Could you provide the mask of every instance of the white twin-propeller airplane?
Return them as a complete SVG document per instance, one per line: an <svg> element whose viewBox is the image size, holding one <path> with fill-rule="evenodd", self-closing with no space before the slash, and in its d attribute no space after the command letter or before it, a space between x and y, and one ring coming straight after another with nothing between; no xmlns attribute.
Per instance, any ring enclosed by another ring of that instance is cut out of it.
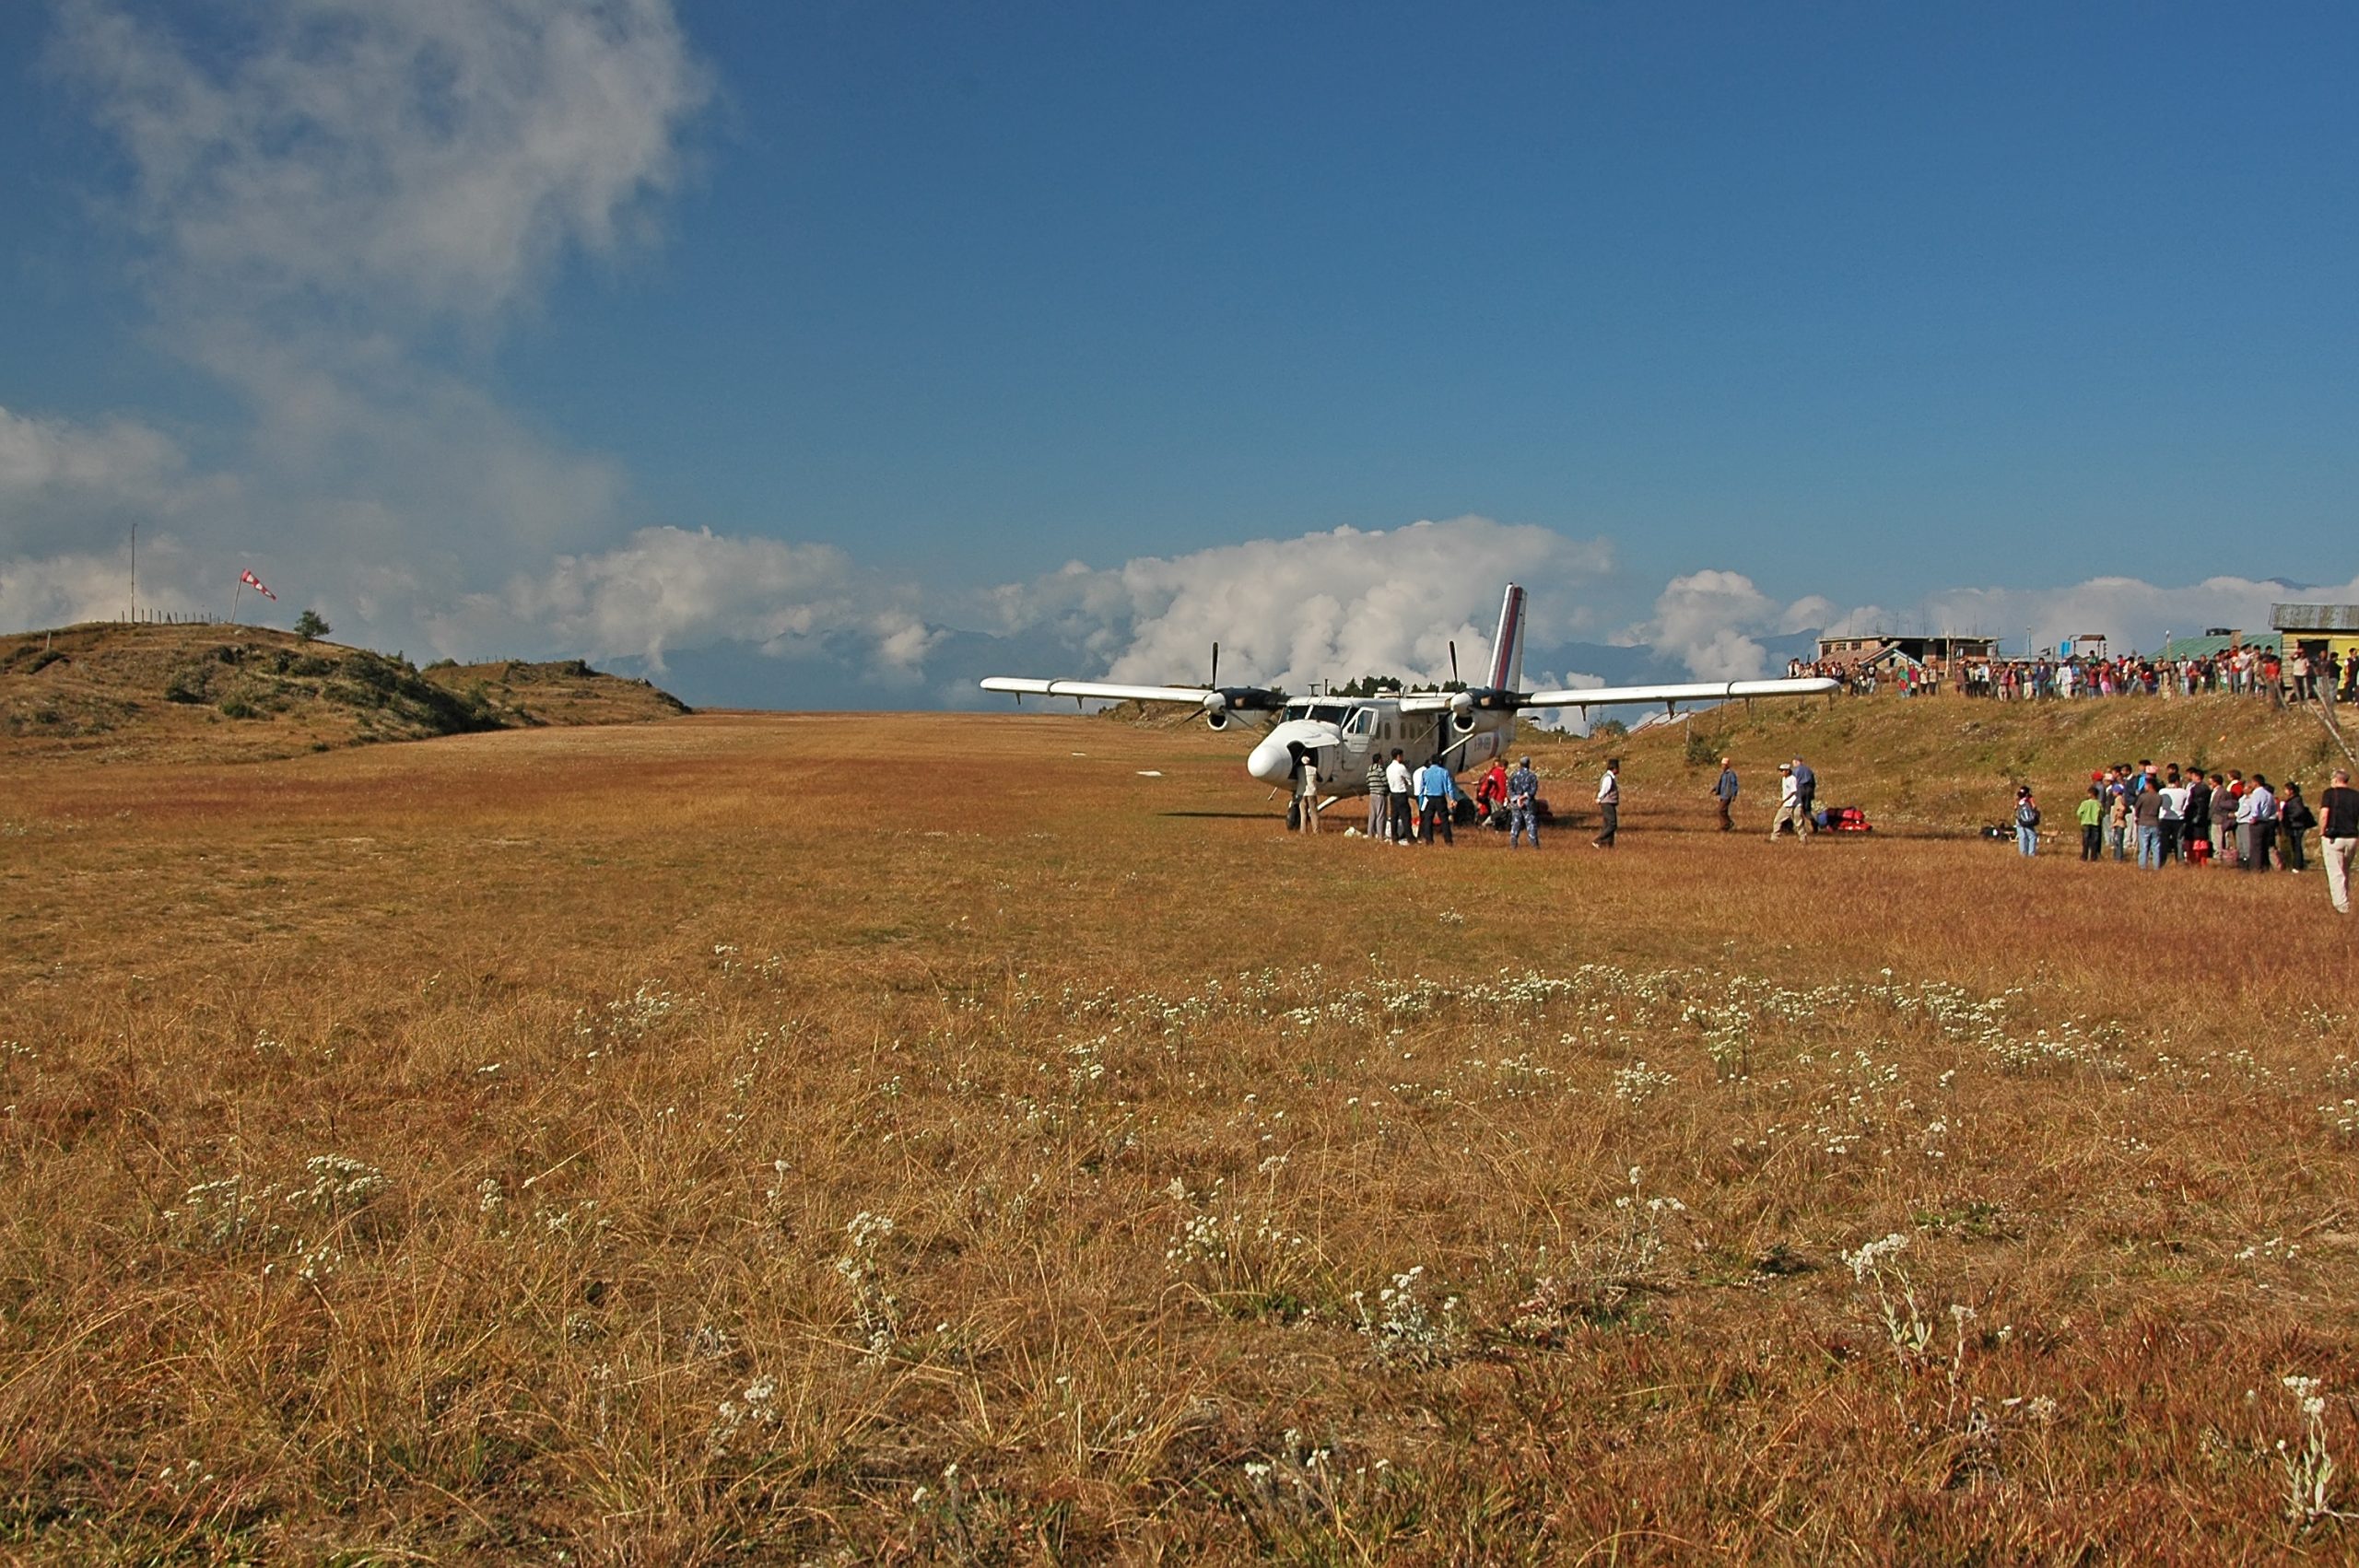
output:
<svg viewBox="0 0 2359 1568"><path fill-rule="evenodd" d="M1225 731L1238 714L1276 714L1279 718L1249 754L1246 766L1252 778L1274 785L1292 784L1308 765L1320 785L1333 787L1329 800L1365 792L1368 762L1399 748L1413 766L1438 759L1454 773L1481 766L1512 747L1520 710L1662 703L1673 713L1681 703L1820 695L1838 689L1837 680L1815 677L1636 686L1520 691L1525 590L1511 582L1507 588L1486 685L1451 692L1295 698L1270 687L1217 685L1218 644L1213 649L1213 685L1205 687L1138 685L1074 680L993 676L981 681L982 689L1002 693L1108 700L1197 706L1211 730Z"/></svg>

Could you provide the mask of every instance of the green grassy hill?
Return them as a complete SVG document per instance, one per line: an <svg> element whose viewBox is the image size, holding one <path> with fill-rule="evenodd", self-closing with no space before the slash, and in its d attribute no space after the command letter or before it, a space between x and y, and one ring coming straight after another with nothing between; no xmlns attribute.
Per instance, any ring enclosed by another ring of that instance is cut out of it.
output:
<svg viewBox="0 0 2359 1568"><path fill-rule="evenodd" d="M580 662L441 664L421 672L405 659L263 628L221 626L97 623L0 638L0 744L19 752L49 750L190 759L279 756L337 746L533 725L637 722L687 711L684 703L646 683L603 674Z"/></svg>

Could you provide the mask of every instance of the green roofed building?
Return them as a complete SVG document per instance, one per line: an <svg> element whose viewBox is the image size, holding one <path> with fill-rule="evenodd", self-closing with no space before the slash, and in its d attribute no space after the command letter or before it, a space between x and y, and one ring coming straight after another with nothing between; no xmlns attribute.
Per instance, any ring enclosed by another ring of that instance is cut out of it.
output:
<svg viewBox="0 0 2359 1568"><path fill-rule="evenodd" d="M2159 657L2165 661L2215 657L2239 647L2249 647L2265 653L2282 653L2281 635L2273 631L2246 631L2231 628L2212 628L2199 636L2175 637L2166 640Z"/></svg>

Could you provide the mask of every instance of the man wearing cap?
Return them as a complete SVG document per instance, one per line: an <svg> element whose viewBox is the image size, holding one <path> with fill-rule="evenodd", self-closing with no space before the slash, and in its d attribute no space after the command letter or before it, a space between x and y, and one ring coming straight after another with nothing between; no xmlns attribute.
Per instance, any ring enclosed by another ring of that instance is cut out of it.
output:
<svg viewBox="0 0 2359 1568"><path fill-rule="evenodd" d="M1805 842L1808 836L1807 819L1802 811L1798 785L1794 774L1794 765L1790 763L1779 763L1779 803L1769 836L1774 841L1788 824L1792 825L1796 842Z"/></svg>
<svg viewBox="0 0 2359 1568"><path fill-rule="evenodd" d="M1722 756L1721 760L1721 772L1713 791L1719 806L1720 831L1725 832L1733 831L1732 805L1739 793L1739 782L1731 756Z"/></svg>
<svg viewBox="0 0 2359 1568"><path fill-rule="evenodd" d="M1532 848L1539 848L1536 808L1538 783L1530 756L1520 757L1517 767L1508 779L1508 802L1510 813L1510 848L1515 847L1528 828Z"/></svg>

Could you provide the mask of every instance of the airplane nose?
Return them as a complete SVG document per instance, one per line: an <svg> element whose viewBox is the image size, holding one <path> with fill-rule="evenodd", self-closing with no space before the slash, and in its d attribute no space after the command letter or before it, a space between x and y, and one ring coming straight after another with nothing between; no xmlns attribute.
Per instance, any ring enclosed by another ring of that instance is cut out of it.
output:
<svg viewBox="0 0 2359 1568"><path fill-rule="evenodd" d="M1293 765L1289 748L1274 736L1264 739L1254 747L1248 759L1248 768L1250 775L1259 780L1273 784L1287 783L1290 779Z"/></svg>

